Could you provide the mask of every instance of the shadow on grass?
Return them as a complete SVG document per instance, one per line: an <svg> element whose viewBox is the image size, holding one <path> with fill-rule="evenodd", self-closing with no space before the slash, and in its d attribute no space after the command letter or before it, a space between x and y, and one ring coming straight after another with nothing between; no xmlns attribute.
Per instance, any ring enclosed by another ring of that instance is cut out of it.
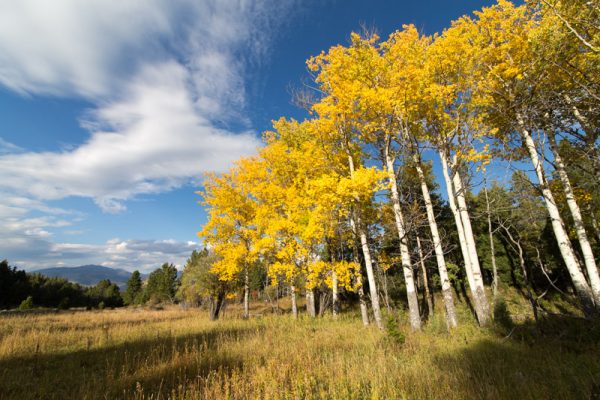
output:
<svg viewBox="0 0 600 400"><path fill-rule="evenodd" d="M182 336L158 335L154 338L139 340L87 350L81 350L60 354L36 354L0 360L0 399L84 399L133 397L136 393L136 387L143 388L144 392L164 397L187 380L206 378L213 370L221 374L230 374L233 370L242 366L242 360L233 356L226 351L227 344L238 341L248 335L257 333L257 328L230 328L215 326L203 332Z"/></svg>
<svg viewBox="0 0 600 400"><path fill-rule="evenodd" d="M452 375L453 385L464 399L600 399L600 323L562 317L548 317L536 325L532 322L516 325L508 334L501 327L496 330L497 338L482 339L467 343L462 349L435 357L435 361L441 370Z"/></svg>

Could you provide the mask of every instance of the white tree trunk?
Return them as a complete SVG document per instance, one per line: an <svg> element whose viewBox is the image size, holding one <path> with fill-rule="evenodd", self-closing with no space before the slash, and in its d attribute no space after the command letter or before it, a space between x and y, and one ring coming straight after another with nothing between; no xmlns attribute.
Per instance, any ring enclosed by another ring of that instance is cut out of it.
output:
<svg viewBox="0 0 600 400"><path fill-rule="evenodd" d="M248 320L249 316L249 278L248 269L246 266L244 273L244 307L243 318Z"/></svg>
<svg viewBox="0 0 600 400"><path fill-rule="evenodd" d="M496 261L495 254L495 245L493 236L493 232L491 219L491 215L490 204L488 195L487 186L484 186L484 191L486 202L486 208L488 227L488 233L490 245L490 251L493 275L493 280L492 284L493 292L493 299L494 305L497 299L498 287L498 274Z"/></svg>
<svg viewBox="0 0 600 400"><path fill-rule="evenodd" d="M429 286L429 282L427 270L425 265L423 253L420 238L417 233L416 239L419 257L421 270L422 270L424 287L427 302L429 317L433 316L434 312L433 298Z"/></svg>
<svg viewBox="0 0 600 400"><path fill-rule="evenodd" d="M592 132L594 130L590 126L587 118L583 115L582 115L577 107L573 102L569 95L565 93L563 97L568 105L571 106L571 110L574 116L579 123L581 128L585 133L586 135Z"/></svg>
<svg viewBox="0 0 600 400"><path fill-rule="evenodd" d="M338 280L337 275L335 271L332 271L332 314L334 319L337 319L339 312L339 295Z"/></svg>
<svg viewBox="0 0 600 400"><path fill-rule="evenodd" d="M368 326L370 324L367 305L363 286L360 286L358 290L362 321L364 326Z"/></svg>
<svg viewBox="0 0 600 400"><path fill-rule="evenodd" d="M475 242L465 197L465 192L459 172L457 169L453 171L453 181L460 214L463 225L466 241L469 252L474 283L477 286L475 292L473 293L476 298L475 305L476 309L479 308L478 316L479 324L483 326L487 325L490 321L490 309L486 294Z"/></svg>
<svg viewBox="0 0 600 400"><path fill-rule="evenodd" d="M542 163L538 155L534 140L529 132L525 127L522 119L519 115L518 120L520 127L520 131L533 164L540 186L546 207L550 217L552 226L559 248L562 258L566 265L584 312L588 316L592 316L596 313L591 289L587 282L574 253L573 249L567 234L564 223L560 214L552 193L547 183Z"/></svg>
<svg viewBox="0 0 600 400"><path fill-rule="evenodd" d="M313 289L307 289L306 292L306 305L307 311L310 317L315 318L316 316L316 309L315 298Z"/></svg>
<svg viewBox="0 0 600 400"><path fill-rule="evenodd" d="M356 228L360 241L366 268L369 285L371 304L376 325L380 329L384 329L381 313L378 293L370 251L365 230L361 227L362 221L357 217Z"/></svg>
<svg viewBox="0 0 600 400"><path fill-rule="evenodd" d="M376 325L380 329L384 329L381 313L377 288L370 251L365 228L360 217L360 210L355 210L355 215L351 215L350 220L352 226L358 234L360 241L366 268L371 300L372 309ZM352 156L348 153L348 162L351 178L354 174L354 162Z"/></svg>
<svg viewBox="0 0 600 400"><path fill-rule="evenodd" d="M457 201L456 194L457 190L450 176L447 154L444 149L439 149L439 153L444 177L447 189L449 204L454 217L458 233L461 250L465 264L465 269L477 316L478 321L480 325L485 325L489 320L489 315L486 311L486 307L481 304L481 298L480 294L483 288L478 285L478 281L474 278L473 264L470 251L467 242L463 219L457 206L456 201Z"/></svg>
<svg viewBox="0 0 600 400"><path fill-rule="evenodd" d="M595 303L597 309L600 310L600 278L591 245L588 239L579 205L577 204L570 181L566 171L565 165L558 150L554 132L549 131L548 134L549 143L554 156L554 161L555 167L561 181L570 213L573 219L574 225L579 243L583 254L584 264L586 268Z"/></svg>
<svg viewBox="0 0 600 400"><path fill-rule="evenodd" d="M461 251L465 264L465 270L470 289L475 287L471 269L471 264L464 233L463 224L456 204L456 200L452 181L449 174L448 167L448 162L445 151L441 150L439 152L443 174L446 185L449 205L455 220L455 224L457 229Z"/></svg>
<svg viewBox="0 0 600 400"><path fill-rule="evenodd" d="M298 316L297 300L296 293L296 289L294 285L291 285L290 288L291 303L292 309L292 314L295 320Z"/></svg>
<svg viewBox="0 0 600 400"><path fill-rule="evenodd" d="M386 169L390 183L390 189L395 220L400 243L400 250L403 272L405 280L409 310L410 322L413 330L420 330L421 324L417 292L415 286L413 270L410 258L410 253L407 244L407 238L400 202L396 178L395 174L394 161L390 155L389 142L384 149L386 164Z"/></svg>
<svg viewBox="0 0 600 400"><path fill-rule="evenodd" d="M457 321L451 284L449 279L443 250L433 207L429 191L424 172L421 165L421 159L414 151L413 158L420 182L423 197L435 252L441 284L446 314L446 320L449 328L453 328L457 326Z"/></svg>
<svg viewBox="0 0 600 400"><path fill-rule="evenodd" d="M368 326L370 322L369 319L367 304L363 284L362 276L362 272L357 273L357 280L356 284L358 287L358 291L360 307L362 320L364 326ZM360 261L358 257L358 249L355 244L354 251L354 260L356 264L360 265Z"/></svg>

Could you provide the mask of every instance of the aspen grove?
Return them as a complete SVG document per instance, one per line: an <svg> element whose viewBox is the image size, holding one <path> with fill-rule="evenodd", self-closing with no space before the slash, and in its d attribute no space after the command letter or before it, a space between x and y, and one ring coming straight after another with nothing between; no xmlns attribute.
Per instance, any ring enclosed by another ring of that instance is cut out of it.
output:
<svg viewBox="0 0 600 400"><path fill-rule="evenodd" d="M208 211L208 221L199 234L216 258L211 270L222 282L242 282L229 287L242 290L243 316L249 318L250 276L257 267L266 270L267 281L284 287L291 300L293 317L298 317L300 296L305 296L307 313L316 316L315 294L327 292L333 317L340 315L342 298L359 303L363 322L384 329L387 301L386 273L395 269L401 275L410 328L421 330L426 306L432 315L433 305L419 301L420 291L430 300L439 291L448 329L457 327L455 277L462 276L479 326L491 325L499 285L496 256L499 239L513 255L537 320L541 287L534 285L535 276L546 275L545 286L555 286L561 276L564 292L572 292L584 317L594 319L600 314L600 280L597 264L600 241L598 217L600 208L594 192L600 179L598 107L600 103L600 36L598 3L579 0L531 0L522 5L500 0L496 4L455 20L449 28L432 36L423 35L414 25L405 25L384 40L373 32L352 33L348 45L337 45L306 61L312 82L296 99L307 109L309 118L299 121L282 117L263 135L264 145L256 155L239 160L227 173L207 175L200 196ZM513 169L512 188L491 184L491 169ZM535 243L545 234L557 251L551 268ZM514 209L529 210L548 225L539 227L514 214ZM485 271L481 261L490 259L494 269ZM442 200L447 203L447 215L440 212ZM434 192L439 186L445 193L441 197ZM441 168L434 174L433 159Z"/></svg>

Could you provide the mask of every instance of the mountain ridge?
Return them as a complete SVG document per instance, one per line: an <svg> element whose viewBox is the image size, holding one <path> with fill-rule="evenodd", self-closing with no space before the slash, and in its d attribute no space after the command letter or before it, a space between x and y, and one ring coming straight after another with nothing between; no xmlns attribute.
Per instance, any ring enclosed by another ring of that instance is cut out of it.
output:
<svg viewBox="0 0 600 400"><path fill-rule="evenodd" d="M75 267L56 267L46 268L30 271L32 273L38 273L50 277L57 277L64 278L72 282L87 286L91 286L95 285L100 281L104 279L108 279L123 289L126 285L127 281L132 273L120 268L113 268L100 265L90 264ZM142 278L146 275L142 273Z"/></svg>

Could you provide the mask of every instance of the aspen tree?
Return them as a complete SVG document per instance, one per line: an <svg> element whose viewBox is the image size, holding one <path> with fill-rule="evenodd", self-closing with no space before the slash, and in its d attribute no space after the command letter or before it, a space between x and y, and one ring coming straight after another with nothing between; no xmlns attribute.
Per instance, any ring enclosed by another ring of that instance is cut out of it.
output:
<svg viewBox="0 0 600 400"><path fill-rule="evenodd" d="M387 115L386 111L391 108L385 103L389 96L385 86L374 84L365 86L364 82L377 82L385 80L385 63L375 45L379 37L373 36L363 39L358 34L352 33L352 45L347 48L340 46L333 47L327 55L321 55L310 64L314 71L319 71L318 82L326 82L328 97L315 107L323 115L335 116L344 115L342 135L349 131L356 132L356 140L360 143L365 142L379 145L383 160L383 168L389 183L389 187L399 241L403 274L405 280L411 325L414 330L420 329L421 323L413 270L408 247L408 239L400 203L400 196L395 176L395 157L391 148L392 132L389 127L379 123L381 117ZM353 159L349 154L349 164L352 172Z"/></svg>
<svg viewBox="0 0 600 400"><path fill-rule="evenodd" d="M253 223L256 207L249 195L249 189L243 177L244 170L251 170L252 161L248 159L243 159L227 173L220 176L212 174L208 175L204 183L204 191L199 193L203 198L203 205L207 206L208 221L199 235L205 238L205 242L211 246L215 253L221 257L213 266L213 272L217 273L222 281L232 281L242 275L244 291L243 297L244 307L243 318L249 318L249 293L248 276L249 270L255 263L257 256L255 245L257 237L257 232Z"/></svg>
<svg viewBox="0 0 600 400"><path fill-rule="evenodd" d="M425 132L428 141L433 144L439 155L448 196L448 201L456 223L461 250L465 264L465 270L473 298L476 313L480 326L490 323L490 311L483 280L465 196L466 192L461 174L464 167L469 163L486 162L485 152L475 150L475 143L484 136L486 131L479 117L472 112L470 104L470 96L473 85L473 63L477 56L463 41L463 27L460 21L435 38L428 50L426 67L427 73L426 79L427 83L424 93Z"/></svg>
<svg viewBox="0 0 600 400"><path fill-rule="evenodd" d="M544 133L539 127L539 119L546 113L538 107L543 103L543 78L547 73L537 65L544 60L532 60L531 35L534 30L535 18L528 17L525 6L516 7L507 1L500 1L496 6L485 8L476 14L477 20L465 21L465 43L469 43L478 54L478 69L475 75L479 83L475 92L477 111L497 126L497 135L506 135L506 141L510 141L510 135L515 132L526 150L533 165L541 193L547 209L562 258L566 266L585 313L590 316L598 312L593 310L600 305L600 299L596 295L596 290L587 282L568 235L566 226L557 206L554 195L550 189L544 165L544 148L536 138L536 132L541 139ZM585 266L593 286L600 287L600 279L589 247L584 253ZM583 230L580 229L578 238L583 249L589 246ZM568 190L568 177L563 173L563 189Z"/></svg>
<svg viewBox="0 0 600 400"><path fill-rule="evenodd" d="M267 146L259 153L269 177L258 187L256 196L262 206L261 219L257 222L265 233L264 243L275 247L275 262L268 270L274 276L284 276L287 281L291 282L300 277L304 277L307 294L307 310L312 317L316 315L314 293L315 288L324 283L333 290L356 290L349 281L340 278L355 275L359 269L355 263L322 262L319 255L324 250L323 243L335 235L343 198L339 193L339 179L331 167L327 158L323 156L323 149L315 142L309 124L281 119L273 124L276 131L265 134Z"/></svg>
<svg viewBox="0 0 600 400"><path fill-rule="evenodd" d="M329 74L327 69L328 59L343 56L345 49L341 45L331 48L327 55L324 53L307 61L309 69L319 73L315 79L320 86L322 91L327 94L316 104L311 108L319 117L315 122L314 134L317 140L327 146L332 157L339 161L345 154L344 170L339 168L342 164L334 165L343 178L340 187L340 193L350 205L351 212L349 216L350 222L356 232L359 239L368 278L371 304L376 325L383 330L383 325L373 264L367 233L367 222L364 218L364 210L372 200L373 192L380 180L380 176L372 173L372 169L363 167L363 153L360 140L353 129L352 122L353 113L350 104L342 102L332 93L341 94L336 85L344 85L344 80L334 74ZM358 189L367 189L364 193Z"/></svg>
<svg viewBox="0 0 600 400"><path fill-rule="evenodd" d="M392 104L392 115L399 133L396 138L407 150L411 157L418 176L434 247L440 277L448 327L452 328L457 326L453 295L448 275L444 253L427 181L423 169L422 160L419 150L419 141L423 136L422 124L423 114L423 99L421 94L426 89L427 79L426 70L427 50L431 42L431 38L420 35L413 25L405 25L402 31L394 32L387 41L382 44L383 54L390 72L390 84Z"/></svg>
<svg viewBox="0 0 600 400"><path fill-rule="evenodd" d="M538 95L535 99L535 108L540 108L540 125L545 127L544 131L548 140L553 158L553 165L559 178L583 257L583 261L596 305L596 309L600 312L600 277L590 241L584 225L580 204L577 201L557 139L557 131L562 130L572 139L578 142L592 163L596 179L600 179L600 149L596 143L600 133L598 126L599 119L597 109L600 104L599 92L600 58L600 25L593 23L600 17L598 8L587 2L579 1L540 1L540 8L532 11L532 17L538 21L527 30L529 41L528 54L523 56L530 63L520 62L529 69L524 75L525 81L535 77Z"/></svg>

